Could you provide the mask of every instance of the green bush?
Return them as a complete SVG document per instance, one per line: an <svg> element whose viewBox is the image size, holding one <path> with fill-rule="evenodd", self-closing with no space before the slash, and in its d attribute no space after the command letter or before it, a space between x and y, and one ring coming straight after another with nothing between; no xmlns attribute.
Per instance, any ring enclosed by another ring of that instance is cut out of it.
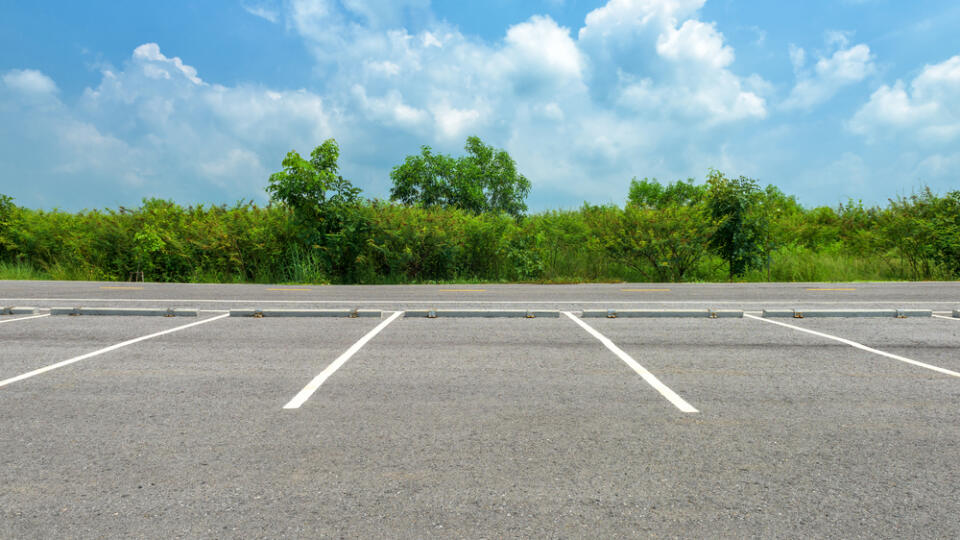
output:
<svg viewBox="0 0 960 540"><path fill-rule="evenodd" d="M582 208L522 215L360 200L357 189L335 174L329 175L313 201L298 209L291 201L277 201L265 207L242 201L232 206L181 206L171 201L147 198L140 207L75 212L33 210L16 206L11 198L0 195L0 279L125 280L138 270L150 281L187 282L327 283L398 283L475 282L722 281L735 274L743 281L832 281L906 279L958 279L960 275L960 190L939 196L928 189L891 201L884 207L866 207L860 202L806 209L771 185L763 190L747 178L733 181L719 175L712 184L698 186L684 181L661 187L655 180L634 181L627 206L583 204ZM331 161L321 152L315 157L318 164L329 169ZM725 245L716 238L727 233Z"/></svg>

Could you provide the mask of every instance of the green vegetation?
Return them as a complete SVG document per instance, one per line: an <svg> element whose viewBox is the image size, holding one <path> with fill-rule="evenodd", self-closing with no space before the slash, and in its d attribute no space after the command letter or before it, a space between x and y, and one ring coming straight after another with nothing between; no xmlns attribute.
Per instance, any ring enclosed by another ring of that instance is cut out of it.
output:
<svg viewBox="0 0 960 540"><path fill-rule="evenodd" d="M148 199L139 208L77 212L43 211L18 207L10 197L0 195L0 279L125 280L138 270L150 281L297 283L562 282L619 281L835 281L960 278L960 190L941 195L925 189L916 194L891 200L887 206L868 208L853 201L833 207L805 208L773 186L762 187L754 180L711 171L702 185L690 180L662 184L654 179L632 180L625 206L584 204L581 208L524 215L530 184L518 171L511 157L473 137L466 142L467 155L458 159L434 154L426 147L393 170L392 201L362 199L359 190L338 174L339 147L330 139L312 151L309 161L292 151L266 185L272 202L265 208L246 201L230 206L180 206L171 201Z"/></svg>
<svg viewBox="0 0 960 540"><path fill-rule="evenodd" d="M525 177L517 172L515 162L507 152L487 146L477 137L468 137L465 149L469 155L457 159L440 154L433 154L429 146L422 146L420 156L408 156L403 164L394 167L390 175L394 185L391 191L391 199L409 205L415 204L427 208L439 207L464 209L477 214L493 212L503 212L519 218L528 209L524 201L530 190L531 184Z"/></svg>

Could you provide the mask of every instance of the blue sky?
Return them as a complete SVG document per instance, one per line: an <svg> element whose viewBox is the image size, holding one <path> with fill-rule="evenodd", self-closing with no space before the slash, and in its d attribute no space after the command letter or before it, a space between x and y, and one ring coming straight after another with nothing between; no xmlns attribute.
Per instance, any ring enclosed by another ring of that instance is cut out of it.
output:
<svg viewBox="0 0 960 540"><path fill-rule="evenodd" d="M451 0L254 0L241 2L20 2L0 1L0 191L26 207L76 209L138 205L143 197L171 198L183 204L267 201L263 187L289 149L307 153L326 138L335 137L342 148L341 171L370 197L387 197L390 169L425 144L456 155L471 134L510 152L534 186L528 201L533 210L576 207L581 203L623 203L631 177L703 179L710 167L777 185L807 205L834 205L853 197L872 205L928 185L941 192L960 188L960 4L948 1L845 0L794 2L743 0L556 0L467 2Z"/></svg>

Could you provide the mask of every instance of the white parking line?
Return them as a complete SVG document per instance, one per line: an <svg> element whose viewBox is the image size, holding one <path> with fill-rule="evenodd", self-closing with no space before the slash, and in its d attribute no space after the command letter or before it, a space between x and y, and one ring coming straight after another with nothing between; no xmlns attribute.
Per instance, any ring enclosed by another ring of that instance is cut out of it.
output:
<svg viewBox="0 0 960 540"><path fill-rule="evenodd" d="M1 387L51 371L86 359L143 341L175 332L224 318L229 316L229 314L224 314L148 335L136 338L76 357L66 360L7 379L0 382Z"/></svg>
<svg viewBox="0 0 960 540"><path fill-rule="evenodd" d="M365 335L353 345L312 380L292 399L282 408L287 409L297 409L310 398L323 383L338 369L343 365L368 342L388 325L402 315L404 311L397 311Z"/></svg>
<svg viewBox="0 0 960 540"><path fill-rule="evenodd" d="M51 315L47 312L46 314L36 315L12 319L0 320L0 324L12 322L47 317Z"/></svg>
<svg viewBox="0 0 960 540"><path fill-rule="evenodd" d="M857 342L847 339L785 323L744 313L744 317L753 319L768 323L777 325L840 342L856 348L882 356L927 369L955 377L960 377L960 373L921 362L869 347Z"/></svg>
<svg viewBox="0 0 960 540"><path fill-rule="evenodd" d="M692 406L672 390L664 384L655 376L638 363L609 339L568 311L563 313L597 339L629 366L649 384L681 411L687 413L696 413L700 412Z"/></svg>
<svg viewBox="0 0 960 540"><path fill-rule="evenodd" d="M939 315L933 314L932 317L940 318L960 322L960 318L950 317Z"/></svg>

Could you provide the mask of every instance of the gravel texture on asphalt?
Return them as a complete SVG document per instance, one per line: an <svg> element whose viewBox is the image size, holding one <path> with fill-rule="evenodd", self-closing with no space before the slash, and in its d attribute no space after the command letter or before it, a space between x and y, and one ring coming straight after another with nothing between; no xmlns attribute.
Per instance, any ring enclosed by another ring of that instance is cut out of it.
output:
<svg viewBox="0 0 960 540"><path fill-rule="evenodd" d="M344 351L382 321L374 318L226 318L147 340L0 388L0 538L57 537L81 538L524 537L751 537L944 538L960 536L960 435L960 380L827 339L752 319L584 319L701 412L683 414L596 339L565 317L557 319L399 319L391 323L327 380L299 410L281 407ZM49 317L0 325L0 380L137 337L215 316L201 312L199 319L136 317ZM850 339L875 348L948 369L960 370L960 321L931 318L782 320L789 324Z"/></svg>

